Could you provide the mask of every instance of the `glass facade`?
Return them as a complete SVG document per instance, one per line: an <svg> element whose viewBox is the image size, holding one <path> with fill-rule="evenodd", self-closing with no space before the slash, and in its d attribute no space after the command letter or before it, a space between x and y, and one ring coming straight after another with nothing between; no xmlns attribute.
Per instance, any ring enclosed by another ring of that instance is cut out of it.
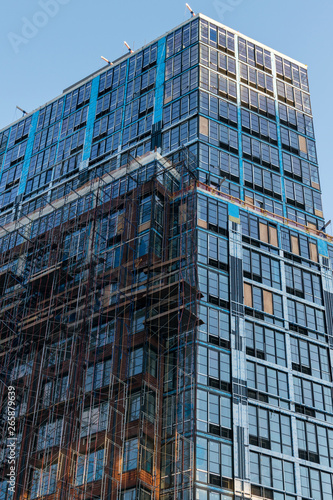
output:
<svg viewBox="0 0 333 500"><path fill-rule="evenodd" d="M0 132L0 252L7 252L24 242L20 229L32 216L31 240L82 215L94 206L88 195L66 205L77 191L108 174L113 176L110 200L119 199L139 184L152 181L148 166L116 183L117 172L154 149L170 164L178 165L185 150L195 160L195 245L183 272L189 276L194 268L200 293L195 300L198 320L184 341L180 329L177 338L170 337L162 353L152 339L130 346L126 381L146 373L146 390L135 387L127 393L126 428L121 459L121 480L116 490L80 489L86 483L99 485L110 472L108 460L110 410L106 399L82 408L78 437L86 443L89 435L107 434L94 450L82 444L70 473L64 480L85 495L79 498L234 500L247 498L281 500L333 500L333 392L332 373L333 351L333 239L322 231L324 223L307 67L200 14L142 49L127 55L66 91L61 96ZM170 211L180 211L165 222L166 202L162 191L140 193L138 211L139 236L136 251L128 244L128 256L135 252L135 279L139 290L148 287L141 262L153 247L150 259L171 260L182 255L189 229L184 199L176 197L182 183L174 171L163 184L178 201L170 201ZM72 359L74 340L67 334L49 346L48 372L57 366L39 391L42 410L64 403L71 374L65 364ZM128 212L120 205L99 224L96 255L103 254L105 269L126 268L119 245ZM28 475L20 478L31 499L56 494L60 479L55 462L42 467L42 456ZM115 359L109 354L92 364L88 359L81 388L84 394L94 394L110 384ZM63 418L38 419L36 451L45 453L48 448L60 447L66 427ZM120 341L115 318L109 317L107 324L91 323L88 337L91 348L104 350ZM91 245L91 230L79 225L62 241L66 259L83 259ZM158 413L162 422L158 454L153 434L132 432L131 423L143 418L152 427ZM151 318L136 304L132 322L123 335L143 335ZM29 356L29 349L11 371L12 384L30 374L38 356ZM15 288L3 284L9 263L5 261L0 269L0 284L5 295ZM0 498L9 498L7 478L0 480ZM111 291L118 283L110 278L108 307L118 301ZM24 415L32 399L22 395L19 412ZM162 394L159 398L152 382L161 377ZM57 263L50 248L48 265ZM46 268L35 260L36 272ZM139 471L136 482L131 480L133 471ZM21 259L18 252L12 266ZM166 325L159 326L162 337Z"/></svg>

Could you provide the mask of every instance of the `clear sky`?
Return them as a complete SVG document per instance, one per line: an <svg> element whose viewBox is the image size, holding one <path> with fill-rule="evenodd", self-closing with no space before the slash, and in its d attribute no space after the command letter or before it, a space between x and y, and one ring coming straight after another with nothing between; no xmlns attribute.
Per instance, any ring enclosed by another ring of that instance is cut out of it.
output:
<svg viewBox="0 0 333 500"><path fill-rule="evenodd" d="M0 8L0 46L1 68L0 91L0 129L21 117L21 113L15 109L16 104L29 112L57 96L67 87L102 67L101 54L111 61L126 53L123 43L124 39L136 50L190 17L184 0L117 0L2 0ZM332 0L235 0L188 0L195 13L200 12L308 65L314 118L326 221L333 218L333 172L329 150L333 140L331 118L333 114L333 93L332 89L333 69L330 51L333 47L333 4ZM332 235L332 225L328 230Z"/></svg>

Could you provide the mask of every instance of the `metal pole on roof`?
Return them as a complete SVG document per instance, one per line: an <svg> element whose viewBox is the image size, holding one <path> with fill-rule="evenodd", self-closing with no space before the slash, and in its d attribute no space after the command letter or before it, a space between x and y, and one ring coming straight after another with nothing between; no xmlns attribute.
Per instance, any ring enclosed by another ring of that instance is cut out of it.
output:
<svg viewBox="0 0 333 500"><path fill-rule="evenodd" d="M126 46L130 53L133 53L133 51L130 47L126 41L124 41L125 46Z"/></svg>
<svg viewBox="0 0 333 500"><path fill-rule="evenodd" d="M27 113L27 112L18 106L15 107L24 114L23 115L23 116L29 113Z"/></svg>
<svg viewBox="0 0 333 500"><path fill-rule="evenodd" d="M331 223L333 221L329 220L320 230L320 231L324 231Z"/></svg>
<svg viewBox="0 0 333 500"><path fill-rule="evenodd" d="M195 16L195 13L194 12L188 3L186 3L186 6L189 10L192 16Z"/></svg>
<svg viewBox="0 0 333 500"><path fill-rule="evenodd" d="M111 66L112 64L113 66L113 63L109 61L109 60L102 56L101 55L101 59L104 60L107 64Z"/></svg>

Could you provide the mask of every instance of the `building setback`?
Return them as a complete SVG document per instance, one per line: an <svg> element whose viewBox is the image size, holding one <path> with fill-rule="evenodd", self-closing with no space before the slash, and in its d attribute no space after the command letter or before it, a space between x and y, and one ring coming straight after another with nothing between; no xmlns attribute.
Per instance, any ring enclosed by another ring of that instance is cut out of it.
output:
<svg viewBox="0 0 333 500"><path fill-rule="evenodd" d="M119 500L229 500L254 499L293 500L333 500L333 403L332 392L333 314L333 239L325 234L307 67L200 14L133 54L128 54L64 91L61 95L0 132L0 500ZM15 426L9 417L15 408Z"/></svg>

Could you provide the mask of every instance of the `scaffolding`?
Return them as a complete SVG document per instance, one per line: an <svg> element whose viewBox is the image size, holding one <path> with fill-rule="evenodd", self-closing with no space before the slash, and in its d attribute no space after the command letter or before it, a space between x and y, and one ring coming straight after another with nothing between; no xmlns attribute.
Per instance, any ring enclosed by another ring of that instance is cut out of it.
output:
<svg viewBox="0 0 333 500"><path fill-rule="evenodd" d="M99 178L92 179L81 187L0 229L0 364L1 368L0 401L1 434L0 439L0 493L7 492L7 499L37 498L90 500L95 499L193 499L195 408L194 378L195 368L194 345L198 321L197 302L199 298L196 264L196 160L185 148L172 164L157 153L151 153L137 160L129 158L127 164ZM8 389L12 385L16 390L16 479L15 494L8 491Z"/></svg>

